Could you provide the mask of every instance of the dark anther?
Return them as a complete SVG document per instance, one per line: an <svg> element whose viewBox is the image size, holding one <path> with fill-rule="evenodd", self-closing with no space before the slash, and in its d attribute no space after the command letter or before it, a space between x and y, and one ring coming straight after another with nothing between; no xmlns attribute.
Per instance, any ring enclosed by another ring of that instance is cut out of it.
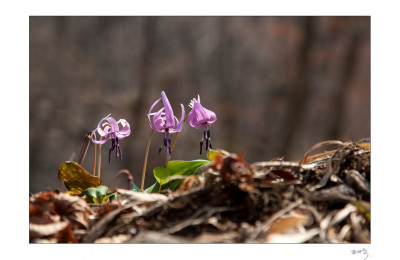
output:
<svg viewBox="0 0 400 260"><path fill-rule="evenodd" d="M169 137L168 140L169 145L171 145L171 139Z"/></svg>
<svg viewBox="0 0 400 260"><path fill-rule="evenodd" d="M202 154L202 150L203 142L202 140L200 143L200 154Z"/></svg>
<svg viewBox="0 0 400 260"><path fill-rule="evenodd" d="M203 131L204 138L207 138L207 135L206 131Z"/></svg>
<svg viewBox="0 0 400 260"><path fill-rule="evenodd" d="M168 146L169 153L171 156L172 152L171 147Z"/></svg>
<svg viewBox="0 0 400 260"><path fill-rule="evenodd" d="M164 138L164 146L167 146L167 140L168 139Z"/></svg>
<svg viewBox="0 0 400 260"><path fill-rule="evenodd" d="M119 159L122 160L122 152L120 146L119 145L117 146L118 150Z"/></svg>
<svg viewBox="0 0 400 260"><path fill-rule="evenodd" d="M161 146L158 151L159 155L160 154L162 150L162 146Z"/></svg>
<svg viewBox="0 0 400 260"><path fill-rule="evenodd" d="M115 148L115 140L113 139L111 139L112 144L111 142L111 148L109 150L109 164L111 162L110 157L111 153Z"/></svg>
<svg viewBox="0 0 400 260"><path fill-rule="evenodd" d="M111 143L112 142L110 150L114 150L115 148L115 140L113 139L111 139Z"/></svg>
<svg viewBox="0 0 400 260"><path fill-rule="evenodd" d="M211 140L210 138L209 143L209 148L212 149Z"/></svg>
<svg viewBox="0 0 400 260"><path fill-rule="evenodd" d="M207 130L207 137L210 138L210 130Z"/></svg>
<svg viewBox="0 0 400 260"><path fill-rule="evenodd" d="M120 149L119 142L117 137L115 137L116 151L116 158L118 158L120 154Z"/></svg>
<svg viewBox="0 0 400 260"><path fill-rule="evenodd" d="M206 152L208 150L209 144L209 139L207 137L206 142Z"/></svg>

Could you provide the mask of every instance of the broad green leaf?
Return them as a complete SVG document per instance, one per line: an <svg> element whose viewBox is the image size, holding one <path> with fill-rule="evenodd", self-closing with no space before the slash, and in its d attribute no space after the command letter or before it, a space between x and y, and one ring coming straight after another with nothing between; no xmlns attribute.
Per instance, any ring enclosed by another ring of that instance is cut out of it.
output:
<svg viewBox="0 0 400 260"><path fill-rule="evenodd" d="M139 188L132 182L130 186L130 190L141 192L140 188Z"/></svg>
<svg viewBox="0 0 400 260"><path fill-rule="evenodd" d="M170 175L170 173L168 169L163 167L157 167L153 169L153 173L158 183L162 184L161 185L167 182L167 179Z"/></svg>
<svg viewBox="0 0 400 260"><path fill-rule="evenodd" d="M190 175L194 174L197 169L201 166L205 164L211 162L207 160L193 160L191 161L170 161L167 166L167 168L171 176L176 175Z"/></svg>
<svg viewBox="0 0 400 260"><path fill-rule="evenodd" d="M153 170L153 173L157 181L157 182L143 192L151 193L159 191L160 184L162 185L162 189L170 188L172 190L176 190L182 182L184 180L180 179L171 181L170 182L168 177L176 175L183 175L187 176L195 174L198 169L205 164L211 162L207 160L195 160L191 161L169 161L167 168L158 167Z"/></svg>
<svg viewBox="0 0 400 260"><path fill-rule="evenodd" d="M100 178L94 176L88 173L82 166L75 162L68 161L63 163L59 166L58 173L58 178L64 180L64 183L69 192L76 194L80 194L88 188L100 186L101 182Z"/></svg>
<svg viewBox="0 0 400 260"><path fill-rule="evenodd" d="M167 167L169 170L172 176L175 175L183 175L187 176L195 174L198 169L202 166L210 162L211 161L205 160L195 160L191 161L170 161ZM169 188L173 191L175 191L180 185L183 181L183 179L177 179L179 180L174 180L169 183Z"/></svg>

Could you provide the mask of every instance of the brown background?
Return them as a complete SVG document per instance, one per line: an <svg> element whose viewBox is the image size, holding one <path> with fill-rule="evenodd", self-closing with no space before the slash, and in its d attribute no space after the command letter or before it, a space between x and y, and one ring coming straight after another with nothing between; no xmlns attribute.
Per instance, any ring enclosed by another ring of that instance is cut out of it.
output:
<svg viewBox="0 0 400 260"><path fill-rule="evenodd" d="M30 17L30 101L29 106L30 134L30 192L59 187L56 170L61 163L72 158L76 160L85 133L96 128L98 121L111 112L114 119L125 118L131 125L133 134L121 141L123 160L112 158L111 165L107 162L109 143L103 145L102 177L104 185L110 185L114 174L123 167L133 172L136 185L140 184L145 148L150 129L146 115L152 103L165 91L178 118L180 118L180 103L184 104L188 114L190 100L200 94L203 105L217 114L218 121L211 128L213 147L239 153L243 151L248 162L268 160L277 156L284 156L286 160L296 160L315 143L328 139L355 140L370 136L370 17ZM172 159L192 160L206 157L198 155L202 132L185 125L176 144ZM153 184L152 169L164 164L165 150L159 156L157 151L162 142L162 134L155 133L151 146L147 171L146 186ZM91 169L93 144L82 166ZM122 177L117 185L127 187Z"/></svg>

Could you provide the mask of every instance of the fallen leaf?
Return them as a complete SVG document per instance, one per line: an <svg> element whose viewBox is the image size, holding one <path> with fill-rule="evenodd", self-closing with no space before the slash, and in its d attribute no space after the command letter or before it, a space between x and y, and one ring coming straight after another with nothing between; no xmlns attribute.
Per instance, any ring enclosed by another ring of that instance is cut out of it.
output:
<svg viewBox="0 0 400 260"><path fill-rule="evenodd" d="M80 194L88 188L92 187L96 187L100 185L101 181L99 177L96 177L88 173L82 166L75 162L68 161L63 163L59 166L58 173L58 179L63 179L65 185L70 192L74 194Z"/></svg>
<svg viewBox="0 0 400 260"><path fill-rule="evenodd" d="M129 202L139 202L143 203L156 202L166 202L168 199L168 197L162 194L152 193L144 193L130 190L122 189L117 189L117 192L125 197L128 201Z"/></svg>

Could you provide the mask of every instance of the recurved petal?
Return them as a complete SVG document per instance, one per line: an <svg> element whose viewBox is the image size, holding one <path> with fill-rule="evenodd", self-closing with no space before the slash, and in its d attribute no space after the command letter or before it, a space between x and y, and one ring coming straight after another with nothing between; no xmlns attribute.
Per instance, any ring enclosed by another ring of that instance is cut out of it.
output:
<svg viewBox="0 0 400 260"><path fill-rule="evenodd" d="M113 117L109 116L107 119L109 124L110 124L111 128L111 132L114 132L112 133L119 131L119 127L117 122Z"/></svg>
<svg viewBox="0 0 400 260"><path fill-rule="evenodd" d="M150 108L148 115L149 115L153 112L152 111L157 104L158 104L161 99L160 97L159 99L158 99L154 102Z"/></svg>
<svg viewBox="0 0 400 260"><path fill-rule="evenodd" d="M108 119L111 114L108 115L99 121L98 126L94 131L96 131L97 130L100 135L103 136L107 135L108 134L110 129L105 127L104 124L109 125L108 122ZM103 123L105 120L107 123Z"/></svg>
<svg viewBox="0 0 400 260"><path fill-rule="evenodd" d="M168 99L164 91L161 92L161 93L164 106L165 110L166 123L165 127L168 128L174 127L175 125L175 123L173 111Z"/></svg>
<svg viewBox="0 0 400 260"><path fill-rule="evenodd" d="M121 119L116 123L120 123L122 125L122 129L117 132L116 135L119 139L121 139L130 135L131 131L130 129L130 125L125 119Z"/></svg>
<svg viewBox="0 0 400 260"><path fill-rule="evenodd" d="M178 122L177 123L175 127L173 127L171 133L180 132L182 129L184 121L185 113L184 107L181 103L181 109L182 113L180 121Z"/></svg>
<svg viewBox="0 0 400 260"><path fill-rule="evenodd" d="M162 98L160 98L156 100L150 108L148 115L148 117L149 123L151 128L155 130L152 124L151 119L151 115L153 114L152 111L157 104L158 104L161 99Z"/></svg>
<svg viewBox="0 0 400 260"><path fill-rule="evenodd" d="M107 142L110 138L110 135L102 136L105 137L101 140L95 140L94 137L94 132L93 130L91 137L91 138L93 142L93 143L98 144L103 144Z"/></svg>
<svg viewBox="0 0 400 260"><path fill-rule="evenodd" d="M156 113L155 114L153 118L153 126L155 127L152 127L154 130L158 132L162 132L164 130L165 126L165 120L163 116L162 115L163 110L164 112L164 108L162 108Z"/></svg>

